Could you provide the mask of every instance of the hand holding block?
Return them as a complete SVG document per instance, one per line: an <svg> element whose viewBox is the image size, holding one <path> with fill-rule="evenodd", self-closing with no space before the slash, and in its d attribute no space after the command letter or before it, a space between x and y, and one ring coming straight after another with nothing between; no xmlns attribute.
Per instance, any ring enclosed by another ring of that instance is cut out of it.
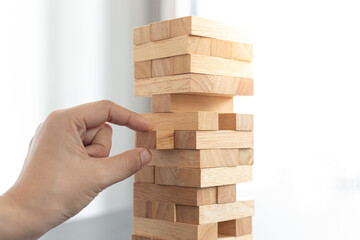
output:
<svg viewBox="0 0 360 240"><path fill-rule="evenodd" d="M142 147L152 149L173 149L174 147L174 131L170 130L157 130L159 131L138 132L136 132L135 139L135 146L138 147Z"/></svg>
<svg viewBox="0 0 360 240"><path fill-rule="evenodd" d="M218 228L219 234L221 234L231 236L240 236L247 235L252 233L252 217L248 217L244 218L241 218L233 220L218 223Z"/></svg>
<svg viewBox="0 0 360 240"><path fill-rule="evenodd" d="M219 130L228 130L247 131L253 131L253 115L251 114L247 114L227 113L223 113L219 114Z"/></svg>

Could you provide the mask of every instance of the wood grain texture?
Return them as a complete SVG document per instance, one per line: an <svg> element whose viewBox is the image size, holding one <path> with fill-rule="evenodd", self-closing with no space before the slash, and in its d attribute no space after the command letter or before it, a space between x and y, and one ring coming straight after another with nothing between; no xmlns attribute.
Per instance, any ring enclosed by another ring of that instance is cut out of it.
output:
<svg viewBox="0 0 360 240"><path fill-rule="evenodd" d="M254 121L253 116L252 114L248 114L228 113L222 113L220 114L219 115L219 130L228 130L249 131L253 131Z"/></svg>
<svg viewBox="0 0 360 240"><path fill-rule="evenodd" d="M132 236L132 240L153 240L153 238L148 236L142 236L134 234Z"/></svg>
<svg viewBox="0 0 360 240"><path fill-rule="evenodd" d="M242 165L253 165L253 149L207 149L205 150L151 150L152 154L152 160L148 165L157 166L179 167L198 168L207 168L224 167L228 167Z"/></svg>
<svg viewBox="0 0 360 240"><path fill-rule="evenodd" d="M151 201L145 200L134 200L133 205L133 215L138 217L151 218L153 217L153 206Z"/></svg>
<svg viewBox="0 0 360 240"><path fill-rule="evenodd" d="M219 204L224 203L235 202L236 200L236 184L233 184L229 185L217 186L217 203Z"/></svg>
<svg viewBox="0 0 360 240"><path fill-rule="evenodd" d="M189 131L175 131L175 149L207 149L230 148L253 148L253 132L239 131L222 130L216 131Z"/></svg>
<svg viewBox="0 0 360 240"><path fill-rule="evenodd" d="M225 221L252 216L254 215L254 201L240 201L238 202L227 203L221 204L217 204L202 206L194 207L196 206L183 206L177 205L176 218L178 223L179 222L193 224L200 224L215 223Z"/></svg>
<svg viewBox="0 0 360 240"><path fill-rule="evenodd" d="M135 182L139 182L154 183L155 181L155 167L153 166L146 166L140 170L136 173L135 174Z"/></svg>
<svg viewBox="0 0 360 240"><path fill-rule="evenodd" d="M136 96L150 96L160 94L182 93L210 95L231 96L253 96L253 80L244 78L212 75L194 74L182 74L184 75L179 75L159 77L155 78L135 79L134 92Z"/></svg>
<svg viewBox="0 0 360 240"><path fill-rule="evenodd" d="M176 208L175 204L171 203L161 202L153 202L153 209L152 211L154 220L155 219L169 221L175 222L176 220Z"/></svg>
<svg viewBox="0 0 360 240"><path fill-rule="evenodd" d="M159 130L155 131L141 132L136 132L135 139L135 146L137 147L141 147L151 149L173 149L174 147L174 131L170 130Z"/></svg>
<svg viewBox="0 0 360 240"><path fill-rule="evenodd" d="M244 165L242 166L230 167L208 168L202 169L182 168L178 168L177 175L177 186L193 187L197 187L201 188L234 184L244 182L248 182L252 180L252 166Z"/></svg>
<svg viewBox="0 0 360 240"><path fill-rule="evenodd" d="M239 236L248 235L252 233L252 217L248 217L244 218L241 218L218 223L218 228L219 234L231 236Z"/></svg>
<svg viewBox="0 0 360 240"><path fill-rule="evenodd" d="M152 65L151 76L154 77L158 77L162 76L173 75L174 71L174 65L173 63L174 59L170 57L168 58L164 58L152 60L152 62L151 67Z"/></svg>
<svg viewBox="0 0 360 240"><path fill-rule="evenodd" d="M170 26L171 31L170 36L173 37L184 35L191 35L200 36L219 39L233 41L243 41L247 42L249 40L249 36L245 36L244 33L237 28L228 24L203 18L192 16L188 16L190 17L185 17L171 20L171 28Z"/></svg>
<svg viewBox="0 0 360 240"><path fill-rule="evenodd" d="M144 61L142 62L136 62L134 65L134 74L135 78L141 78L139 79L146 78L151 78L152 76L152 61Z"/></svg>
<svg viewBox="0 0 360 240"><path fill-rule="evenodd" d="M250 234L242 236L235 237L233 236L228 236L219 234L218 239L219 240L251 240L253 239L252 234Z"/></svg>
<svg viewBox="0 0 360 240"><path fill-rule="evenodd" d="M181 112L176 113L149 113L141 114L142 116L152 122L154 126L153 130L218 130L218 114L214 112Z"/></svg>
<svg viewBox="0 0 360 240"><path fill-rule="evenodd" d="M175 167L155 167L155 184L166 185L176 185L177 183L177 168Z"/></svg>
<svg viewBox="0 0 360 240"><path fill-rule="evenodd" d="M145 25L140 27L134 28L133 33L133 41L135 45L140 44L144 44L150 42L150 27L149 25Z"/></svg>
<svg viewBox="0 0 360 240"><path fill-rule="evenodd" d="M135 234L152 236L156 238L170 239L175 240L217 240L217 223L198 225L186 224L182 223L166 221L151 219L144 218L134 217L134 232Z"/></svg>
<svg viewBox="0 0 360 240"><path fill-rule="evenodd" d="M138 45L134 46L133 51L133 58L134 62L170 57L179 55L188 54L194 54L210 56L210 51L211 39L207 38L198 37L190 36L181 36L172 38L160 41L145 43L147 44Z"/></svg>
<svg viewBox="0 0 360 240"><path fill-rule="evenodd" d="M220 113L231 112L233 111L233 97L213 96L200 95L188 94L163 94L161 95L152 95L152 112L164 113L169 112L190 112L207 111L211 111ZM193 130L191 129L183 129L186 130Z"/></svg>
<svg viewBox="0 0 360 240"><path fill-rule="evenodd" d="M150 24L150 40L152 41L156 41L170 38L170 22L168 19L167 21L155 22Z"/></svg>
<svg viewBox="0 0 360 240"><path fill-rule="evenodd" d="M139 200L161 201L184 205L196 206L207 205L216 203L216 187L208 188L203 188L201 189L197 188L170 186L152 184L144 183L134 183L134 199Z"/></svg>
<svg viewBox="0 0 360 240"><path fill-rule="evenodd" d="M251 62L252 60L252 45L249 44L236 42L226 41L218 39L212 39L211 42L211 51L210 55L212 56L230 59L234 59L234 60ZM148 59L143 59L146 60Z"/></svg>

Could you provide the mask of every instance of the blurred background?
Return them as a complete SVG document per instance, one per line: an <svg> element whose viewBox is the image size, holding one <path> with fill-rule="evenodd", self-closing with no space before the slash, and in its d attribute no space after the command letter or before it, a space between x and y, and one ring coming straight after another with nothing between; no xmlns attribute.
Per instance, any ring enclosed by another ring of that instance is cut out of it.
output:
<svg viewBox="0 0 360 240"><path fill-rule="evenodd" d="M116 0L0 0L0 93L1 125L0 194L4 193L16 180L27 152L27 148L38 124L42 122L51 111L101 99L109 99L136 112L151 112L149 98L133 97L132 28L155 21L190 15L196 15L226 22L239 26L248 40L254 44L255 97L236 97L235 112L255 113L255 157L254 182L249 184L238 184L238 199L255 198L256 214L254 218L254 239L300 239L360 239L360 231L358 225L360 221L360 115L359 111L360 95L360 60L359 3L354 0L335 0L331 1L313 0L294 1L284 0ZM69 222L49 232L41 239L131 239L132 179L128 179L106 190L92 203ZM124 128L114 127L112 155L133 148L134 135L131 131Z"/></svg>

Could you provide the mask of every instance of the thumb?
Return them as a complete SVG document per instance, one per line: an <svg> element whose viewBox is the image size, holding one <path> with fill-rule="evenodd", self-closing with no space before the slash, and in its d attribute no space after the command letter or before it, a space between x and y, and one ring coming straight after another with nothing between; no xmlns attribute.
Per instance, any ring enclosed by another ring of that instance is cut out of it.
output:
<svg viewBox="0 0 360 240"><path fill-rule="evenodd" d="M100 162L105 165L102 167L105 171L105 183L106 187L121 181L129 177L141 169L151 161L152 155L148 149L142 148L136 148L131 150L130 150L114 156L107 158Z"/></svg>

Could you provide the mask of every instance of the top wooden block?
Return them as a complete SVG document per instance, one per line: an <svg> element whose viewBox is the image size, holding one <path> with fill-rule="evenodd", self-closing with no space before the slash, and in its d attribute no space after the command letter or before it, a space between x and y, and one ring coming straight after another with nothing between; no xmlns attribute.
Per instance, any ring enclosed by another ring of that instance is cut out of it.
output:
<svg viewBox="0 0 360 240"><path fill-rule="evenodd" d="M151 41L157 41L184 35L188 35L199 36L224 40L242 42L246 42L246 37L235 27L228 24L223 23L199 17L191 16L170 20L152 23L150 25L137 28L134 29L134 44L142 44ZM148 30L150 35L148 37Z"/></svg>

